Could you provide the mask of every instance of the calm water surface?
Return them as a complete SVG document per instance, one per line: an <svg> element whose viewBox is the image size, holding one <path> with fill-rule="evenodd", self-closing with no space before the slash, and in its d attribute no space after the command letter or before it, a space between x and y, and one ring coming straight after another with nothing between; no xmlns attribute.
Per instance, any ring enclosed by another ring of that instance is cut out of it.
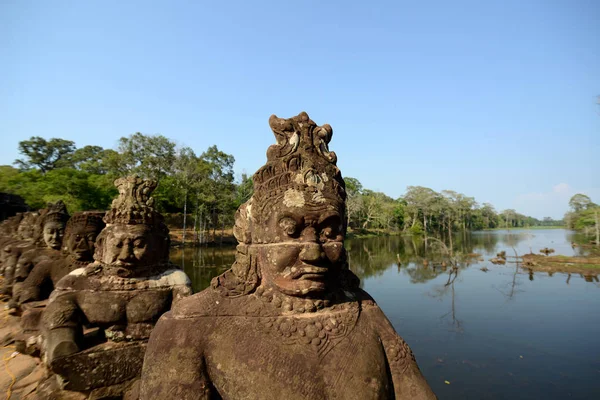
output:
<svg viewBox="0 0 600 400"><path fill-rule="evenodd" d="M555 248L556 254L575 255L580 250L571 248L573 233L562 229L477 232L453 237L453 249L460 266L457 272L439 265L444 258L435 242L411 237L388 237L346 241L351 268L361 279L362 287L373 296L400 334L413 349L420 367L433 389L440 398L481 399L499 399L510 398L527 399L600 398L600 284L594 276L521 272L511 261L503 266L492 265L488 260L504 249L508 255L536 252L543 247ZM207 287L211 279L231 266L235 255L234 248L173 250L172 260L183 267L193 281L195 292ZM423 266L426 258L430 265Z"/></svg>

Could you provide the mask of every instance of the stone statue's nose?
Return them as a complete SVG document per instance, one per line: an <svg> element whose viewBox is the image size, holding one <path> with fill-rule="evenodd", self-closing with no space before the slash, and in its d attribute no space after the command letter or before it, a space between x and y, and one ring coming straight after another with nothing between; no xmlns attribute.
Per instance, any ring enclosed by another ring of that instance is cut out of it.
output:
<svg viewBox="0 0 600 400"><path fill-rule="evenodd" d="M132 250L131 246L127 243L124 243L119 254L118 259L123 261L128 260L129 260L132 254Z"/></svg>
<svg viewBox="0 0 600 400"><path fill-rule="evenodd" d="M308 262L316 261L322 258L323 256L321 245L317 243L305 243L299 255L300 260Z"/></svg>

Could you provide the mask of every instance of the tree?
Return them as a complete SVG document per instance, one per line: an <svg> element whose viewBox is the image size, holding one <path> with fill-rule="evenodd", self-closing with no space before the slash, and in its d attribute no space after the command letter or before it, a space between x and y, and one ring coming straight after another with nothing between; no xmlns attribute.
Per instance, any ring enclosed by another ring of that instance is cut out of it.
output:
<svg viewBox="0 0 600 400"><path fill-rule="evenodd" d="M235 207L236 209L241 205L250 199L253 193L253 179L245 173L242 173L240 182L236 186Z"/></svg>
<svg viewBox="0 0 600 400"><path fill-rule="evenodd" d="M62 167L68 167L68 156L74 152L75 146L73 141L63 139L53 138L48 141L41 137L35 136L27 140L19 142L19 152L25 156L25 159L18 159L14 162L22 169L27 170L38 167L43 174L51 170Z"/></svg>
<svg viewBox="0 0 600 400"><path fill-rule="evenodd" d="M109 171L105 163L105 157L114 150L105 150L99 146L89 145L75 150L68 158L69 163L73 168L93 174L105 174Z"/></svg>
<svg viewBox="0 0 600 400"><path fill-rule="evenodd" d="M233 222L233 214L235 210L235 192L233 166L235 161L234 157L219 150L215 144L206 150L198 159L205 164L204 165L208 172L207 179L198 182L198 190L197 194L201 204L205 205L206 209L210 214L214 238L219 220L221 218L222 225Z"/></svg>
<svg viewBox="0 0 600 400"><path fill-rule="evenodd" d="M591 200L589 196L582 194L574 194L569 201L569 205L575 213L589 208L595 206L595 205Z"/></svg>
<svg viewBox="0 0 600 400"><path fill-rule="evenodd" d="M408 186L405 196L403 197L407 204L407 211L413 214L413 226L414 226L420 214L423 221L423 229L426 233L428 229L427 223L432 213L432 207L439 195L438 193L429 188L418 186Z"/></svg>
<svg viewBox="0 0 600 400"><path fill-rule="evenodd" d="M355 178L349 177L344 178L346 194L346 209L347 225L351 226L353 221L353 217L358 216L359 213L363 206L363 202L362 193L363 187L359 180ZM358 226L360 223L360 221L356 221L354 226Z"/></svg>
<svg viewBox="0 0 600 400"><path fill-rule="evenodd" d="M118 150L121 156L119 160L127 173L136 173L145 178L151 178L160 182L161 179L172 172L172 168L176 158L175 147L175 143L162 135L148 136L138 132L128 137L122 137L119 141Z"/></svg>

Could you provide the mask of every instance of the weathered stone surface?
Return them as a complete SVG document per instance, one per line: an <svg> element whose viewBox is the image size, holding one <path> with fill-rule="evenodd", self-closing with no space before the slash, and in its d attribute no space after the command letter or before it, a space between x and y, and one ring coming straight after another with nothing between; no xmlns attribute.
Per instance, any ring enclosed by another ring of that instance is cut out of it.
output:
<svg viewBox="0 0 600 400"><path fill-rule="evenodd" d="M140 341L136 342L124 342L120 343L108 342L70 356L53 360L51 366L54 372L61 376L63 380L63 389L75 391L85 391L101 387L106 387L121 383L136 378L141 370L146 347L146 343Z"/></svg>
<svg viewBox="0 0 600 400"><path fill-rule="evenodd" d="M267 163L254 174L254 195L237 211L234 232L239 242L236 259L231 269L213 280L211 287L176 304L171 311L162 316L151 335L142 374L140 399L207 399L211 398L246 399L380 399L399 398L430 399L435 397L421 373L409 347L400 337L372 298L359 288L359 280L348 268L343 241L346 233L345 200L345 185L336 163L336 155L327 148L333 132L329 125L318 126L304 113L289 119L282 119L272 116L269 121L278 142L267 150Z"/></svg>
<svg viewBox="0 0 600 400"><path fill-rule="evenodd" d="M50 369L61 377L64 390L81 391L100 389L95 394L112 393L120 387L127 388L122 383L139 377L146 343L157 320L179 300L191 294L191 283L185 273L168 262L169 242L169 232L160 215L152 206L153 200L150 196L157 184L134 176L114 181L119 190L119 197L113 201L112 208L104 218L106 226L96 238L95 262L81 268L75 269L58 281L42 316L43 334L45 349L45 360ZM94 335L85 335L84 329L97 328Z"/></svg>

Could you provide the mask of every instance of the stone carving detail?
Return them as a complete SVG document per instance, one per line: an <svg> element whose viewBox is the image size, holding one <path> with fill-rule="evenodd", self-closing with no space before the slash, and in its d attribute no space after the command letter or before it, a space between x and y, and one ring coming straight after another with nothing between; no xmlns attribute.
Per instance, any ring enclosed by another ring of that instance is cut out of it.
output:
<svg viewBox="0 0 600 400"><path fill-rule="evenodd" d="M352 331L359 317L359 310L357 306L352 307L346 307L343 313L333 313L330 315L320 315L315 318L310 319L293 317L262 317L259 321L259 326L262 331L280 340L285 344L294 345L299 344L308 346L317 353L321 359L343 338Z"/></svg>
<svg viewBox="0 0 600 400"><path fill-rule="evenodd" d="M406 342L399 337L396 337L389 346L386 350L390 362L394 367L394 368L403 373L407 370L412 363L416 363L416 360L412 351Z"/></svg>
<svg viewBox="0 0 600 400"><path fill-rule="evenodd" d="M336 165L337 157L329 148L333 129L328 125L318 126L305 112L287 120L272 115L269 121L277 142L267 149L267 163L253 175L254 193L250 200L241 206L235 216L234 234L239 243L234 264L228 271L213 279L211 287L176 304L172 310L161 317L150 338L144 363L140 389L141 399L166 398L254 398L268 399L291 398L353 398L368 399L401 398L430 399L435 397L420 372L412 354L376 304L359 286L359 279L349 270L344 243L346 229L345 202L346 196L344 180Z"/></svg>

